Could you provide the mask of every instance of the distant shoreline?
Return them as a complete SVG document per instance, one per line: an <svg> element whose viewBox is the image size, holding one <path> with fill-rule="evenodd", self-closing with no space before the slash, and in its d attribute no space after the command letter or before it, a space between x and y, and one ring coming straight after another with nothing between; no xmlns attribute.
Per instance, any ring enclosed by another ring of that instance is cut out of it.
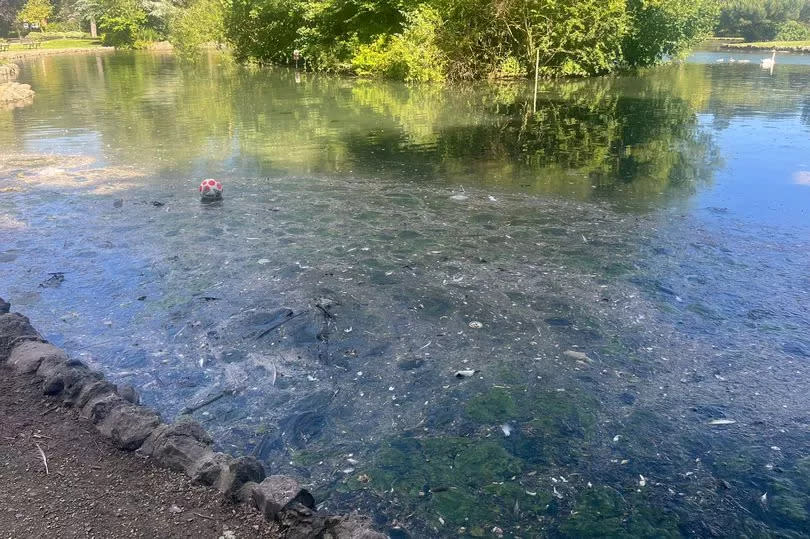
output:
<svg viewBox="0 0 810 539"><path fill-rule="evenodd" d="M70 48L58 49L42 49L20 50L16 50L0 52L0 60L12 60L36 57L67 54L80 54L104 52L105 53L114 51L114 47L108 47L98 46L96 47Z"/></svg>
<svg viewBox="0 0 810 539"><path fill-rule="evenodd" d="M810 53L810 41L804 41L791 44L791 42L764 42L742 43L734 43L721 45L724 49L750 51L768 51L787 52Z"/></svg>

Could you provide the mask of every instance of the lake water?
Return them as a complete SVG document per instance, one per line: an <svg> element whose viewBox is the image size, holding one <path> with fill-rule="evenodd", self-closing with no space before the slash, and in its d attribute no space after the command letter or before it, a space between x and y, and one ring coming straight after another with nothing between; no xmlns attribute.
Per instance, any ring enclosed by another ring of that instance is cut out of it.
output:
<svg viewBox="0 0 810 539"><path fill-rule="evenodd" d="M529 83L462 85L442 89L327 77L284 70L247 70L214 55L196 67L180 67L170 54L130 54L42 57L23 62L21 79L37 90L33 105L0 112L0 293L53 341L118 382L132 384L167 420L189 411L232 453L258 455L272 473L293 474L312 489L325 511L361 510L394 537L691 536L807 537L810 524L810 62L803 56L779 56L773 73L759 69L760 55L707 53L635 76L541 83L535 112ZM223 202L201 205L196 187L207 176L224 181Z"/></svg>

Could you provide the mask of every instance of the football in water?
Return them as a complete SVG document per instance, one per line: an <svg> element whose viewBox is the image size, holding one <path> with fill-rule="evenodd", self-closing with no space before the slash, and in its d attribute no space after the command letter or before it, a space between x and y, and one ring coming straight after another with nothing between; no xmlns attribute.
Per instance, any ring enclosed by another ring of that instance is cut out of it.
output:
<svg viewBox="0 0 810 539"><path fill-rule="evenodd" d="M223 186L220 181L213 179L204 179L200 185L199 189L200 195L203 201L213 201L222 199L223 190Z"/></svg>

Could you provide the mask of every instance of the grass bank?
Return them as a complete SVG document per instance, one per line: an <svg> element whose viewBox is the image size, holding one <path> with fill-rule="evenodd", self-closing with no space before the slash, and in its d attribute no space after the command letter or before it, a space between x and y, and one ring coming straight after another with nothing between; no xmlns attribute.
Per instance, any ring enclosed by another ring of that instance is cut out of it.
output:
<svg viewBox="0 0 810 539"><path fill-rule="evenodd" d="M810 52L810 40L804 41L772 41L760 42L738 43L732 43L724 45L724 48L738 50L773 50L789 52Z"/></svg>
<svg viewBox="0 0 810 539"><path fill-rule="evenodd" d="M88 48L101 47L101 43L100 39L77 39L61 39L45 40L40 42L39 49L46 49L50 50L61 49L74 49L79 48L84 49ZM18 51L29 50L24 43L10 43L9 51Z"/></svg>

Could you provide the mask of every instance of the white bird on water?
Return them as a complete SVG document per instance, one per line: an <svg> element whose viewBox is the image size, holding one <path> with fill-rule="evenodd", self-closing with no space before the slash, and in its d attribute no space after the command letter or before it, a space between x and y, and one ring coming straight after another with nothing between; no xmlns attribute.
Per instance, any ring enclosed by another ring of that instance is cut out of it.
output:
<svg viewBox="0 0 810 539"><path fill-rule="evenodd" d="M766 58L761 60L760 64L762 69L771 69L774 67L775 63L775 57L776 51L773 51L772 56L771 58Z"/></svg>

